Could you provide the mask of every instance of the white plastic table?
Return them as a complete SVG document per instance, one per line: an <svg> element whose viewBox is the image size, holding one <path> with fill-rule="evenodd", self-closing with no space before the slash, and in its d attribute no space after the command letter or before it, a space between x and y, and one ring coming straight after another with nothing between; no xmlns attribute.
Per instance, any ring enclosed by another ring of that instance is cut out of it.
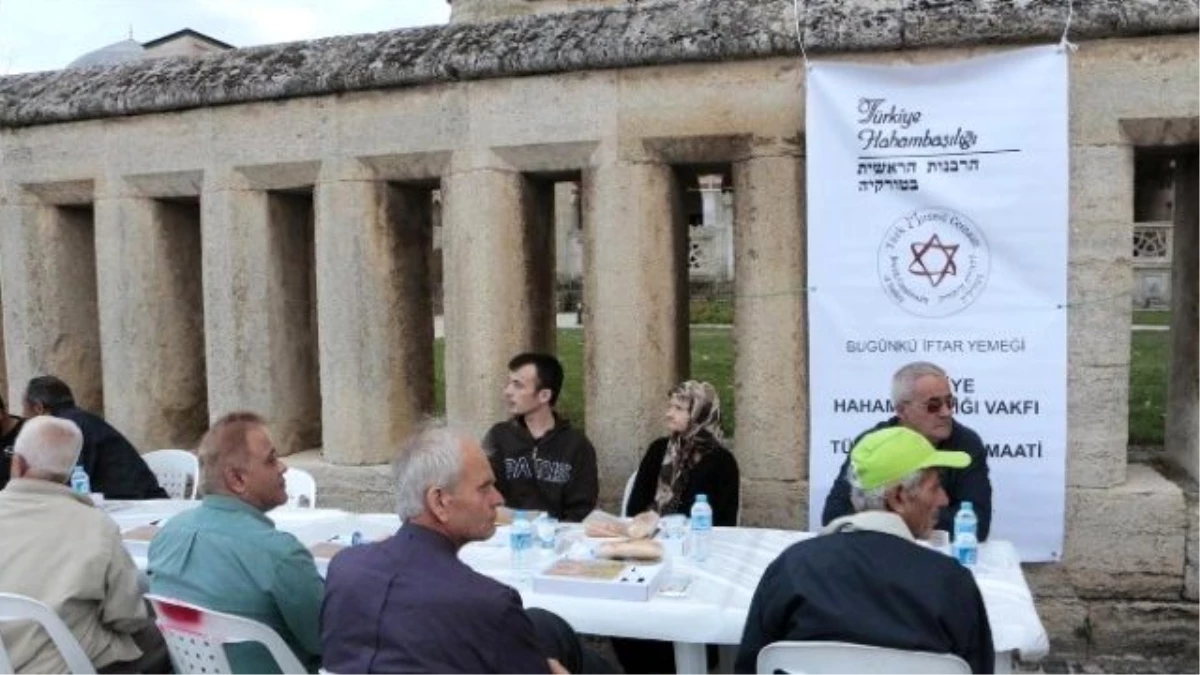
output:
<svg viewBox="0 0 1200 675"><path fill-rule="evenodd" d="M704 644L731 645L739 644L752 596L765 567L789 545L813 535L807 532L750 528L714 528L711 555L703 564L677 564L674 573L691 575L692 583L687 597L677 598L657 596L646 602L595 599L533 592L527 584L514 584L510 575L509 550L502 534L486 542L473 543L463 548L459 557L477 571L518 588L527 607L541 607L561 616L580 633L670 641L674 643L678 673L703 673L708 671ZM998 673L1011 672L1012 657L1018 653L1025 660L1038 660L1048 652L1048 638L1038 616L1014 547L1005 541L991 541L981 545L975 574L991 623ZM392 535L400 525L397 516L386 514L356 514L335 510L280 507L268 514L280 529L290 532L306 545L337 539L347 541L356 530L369 540ZM109 502L106 507L124 531L166 519L200 502L179 500L154 500L143 502ZM146 543L126 542L140 569L146 566ZM316 559L322 575L329 559Z"/></svg>

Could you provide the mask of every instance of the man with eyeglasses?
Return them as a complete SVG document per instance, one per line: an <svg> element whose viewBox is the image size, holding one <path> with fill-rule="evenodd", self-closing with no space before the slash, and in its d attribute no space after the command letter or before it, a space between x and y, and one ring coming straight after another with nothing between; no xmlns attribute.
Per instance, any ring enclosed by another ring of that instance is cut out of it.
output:
<svg viewBox="0 0 1200 675"><path fill-rule="evenodd" d="M965 469L941 469L941 483L950 503L939 512L936 530L953 531L953 519L963 501L971 501L978 519L978 540L985 541L990 531L992 491L987 463L987 452L980 437L975 431L952 419L956 404L946 372L937 365L927 362L912 362L901 367L892 378L892 401L896 415L860 435L854 444L868 433L889 427L904 426L921 434L939 450L950 449L968 453L972 460ZM825 502L821 524L826 525L835 519L854 512L850 497L850 487L846 474L851 460L847 457Z"/></svg>

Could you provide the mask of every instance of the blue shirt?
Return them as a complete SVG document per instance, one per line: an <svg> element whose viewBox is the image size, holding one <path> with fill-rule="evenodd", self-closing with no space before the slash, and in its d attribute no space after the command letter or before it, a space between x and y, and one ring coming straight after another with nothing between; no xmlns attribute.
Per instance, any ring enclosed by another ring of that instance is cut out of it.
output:
<svg viewBox="0 0 1200 675"><path fill-rule="evenodd" d="M314 671L320 660L319 612L325 587L309 552L292 534L276 530L273 522L256 508L235 498L221 495L207 495L199 508L172 517L150 543L148 558L149 592L257 621L274 629L290 646L299 660ZM279 673L279 668L264 646L256 643L235 644L226 647L234 673Z"/></svg>
<svg viewBox="0 0 1200 675"><path fill-rule="evenodd" d="M336 673L548 673L548 664L517 591L475 571L459 560L454 544L441 534L412 523L405 523L393 537L381 542L344 549L332 559L327 575L327 591L321 618L324 668Z"/></svg>

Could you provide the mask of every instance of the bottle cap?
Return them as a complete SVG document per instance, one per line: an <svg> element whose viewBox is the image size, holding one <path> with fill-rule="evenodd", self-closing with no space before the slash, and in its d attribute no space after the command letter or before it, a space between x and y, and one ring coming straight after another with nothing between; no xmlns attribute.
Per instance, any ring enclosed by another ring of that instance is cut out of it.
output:
<svg viewBox="0 0 1200 675"><path fill-rule="evenodd" d="M708 499L706 494L700 493L702 494L697 494L695 500L696 502L700 502L707 503Z"/></svg>

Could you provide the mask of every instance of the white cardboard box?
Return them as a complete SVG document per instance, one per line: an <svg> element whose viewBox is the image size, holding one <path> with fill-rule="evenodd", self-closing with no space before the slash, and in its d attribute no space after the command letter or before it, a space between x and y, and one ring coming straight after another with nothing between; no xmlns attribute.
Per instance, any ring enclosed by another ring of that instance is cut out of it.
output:
<svg viewBox="0 0 1200 675"><path fill-rule="evenodd" d="M669 565L664 562L645 564L633 561L592 560L588 561L570 561L563 559L554 562L532 577L532 587L535 592L605 599L640 601L646 601L653 597L662 581L666 578Z"/></svg>

